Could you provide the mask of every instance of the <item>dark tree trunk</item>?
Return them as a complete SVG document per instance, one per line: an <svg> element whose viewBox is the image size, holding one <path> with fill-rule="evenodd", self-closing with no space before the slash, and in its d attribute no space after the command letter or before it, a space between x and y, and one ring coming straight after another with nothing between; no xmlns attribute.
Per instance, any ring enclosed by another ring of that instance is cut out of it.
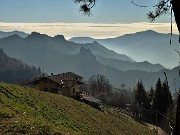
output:
<svg viewBox="0 0 180 135"><path fill-rule="evenodd" d="M179 31L180 33L180 0L172 0L172 4L173 10L175 17L176 23Z"/></svg>
<svg viewBox="0 0 180 135"><path fill-rule="evenodd" d="M174 131L173 135L180 135L180 94L178 95L177 106L176 118L176 122Z"/></svg>
<svg viewBox="0 0 180 135"><path fill-rule="evenodd" d="M176 23L179 31L180 33L180 0L172 0L172 4L173 10L175 17ZM173 135L180 135L180 90L179 93L177 103L177 107L176 118L176 122ZM180 38L179 41L180 43Z"/></svg>

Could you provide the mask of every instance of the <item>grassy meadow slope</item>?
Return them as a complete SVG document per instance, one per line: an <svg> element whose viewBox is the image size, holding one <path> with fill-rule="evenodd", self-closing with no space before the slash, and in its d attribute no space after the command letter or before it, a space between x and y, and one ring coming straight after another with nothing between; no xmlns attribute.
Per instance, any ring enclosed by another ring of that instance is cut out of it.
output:
<svg viewBox="0 0 180 135"><path fill-rule="evenodd" d="M46 134L55 135L53 134L60 135L153 135L154 133L145 126L136 122L132 119L127 119L124 115L120 116L120 119L113 116L109 114L101 112L85 104L69 98L59 95L42 92L37 90L21 86L0 83L0 134L16 135L23 134L35 134L42 135Z"/></svg>

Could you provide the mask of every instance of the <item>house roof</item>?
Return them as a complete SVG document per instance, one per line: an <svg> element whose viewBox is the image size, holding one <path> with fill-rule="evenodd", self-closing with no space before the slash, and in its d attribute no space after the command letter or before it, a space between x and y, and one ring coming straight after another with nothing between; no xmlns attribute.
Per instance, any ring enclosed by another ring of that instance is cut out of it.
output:
<svg viewBox="0 0 180 135"><path fill-rule="evenodd" d="M58 82L59 81L64 80L62 81L67 80L82 80L82 77L76 74L71 72L66 72L68 73L64 73L55 75L47 76L49 78Z"/></svg>
<svg viewBox="0 0 180 135"><path fill-rule="evenodd" d="M51 81L59 85L61 85L61 84L55 81L54 81L47 77L36 77L29 83L34 84L40 81L47 80Z"/></svg>
<svg viewBox="0 0 180 135"><path fill-rule="evenodd" d="M70 72L66 72L68 73L65 73L54 75L49 76L45 77L39 77L35 78L33 82L39 81L40 80L44 78L45 79L47 79L59 84L60 85L66 87L71 87L75 85L76 83L80 84L83 83L79 80L82 80L82 77L78 75L75 75L77 74Z"/></svg>

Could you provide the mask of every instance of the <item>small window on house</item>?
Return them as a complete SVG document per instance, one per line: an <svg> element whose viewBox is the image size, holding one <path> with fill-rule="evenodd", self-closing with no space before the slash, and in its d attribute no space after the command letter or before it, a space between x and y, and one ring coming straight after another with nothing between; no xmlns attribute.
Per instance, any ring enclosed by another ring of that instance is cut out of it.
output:
<svg viewBox="0 0 180 135"><path fill-rule="evenodd" d="M44 92L48 92L48 88L44 88Z"/></svg>

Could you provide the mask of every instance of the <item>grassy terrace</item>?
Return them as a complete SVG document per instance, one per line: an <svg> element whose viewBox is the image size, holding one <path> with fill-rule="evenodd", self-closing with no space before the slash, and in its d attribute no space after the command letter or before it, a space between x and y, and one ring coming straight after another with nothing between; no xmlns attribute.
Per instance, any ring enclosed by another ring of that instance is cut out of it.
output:
<svg viewBox="0 0 180 135"><path fill-rule="evenodd" d="M21 86L0 83L0 134L14 135L25 134L35 134L42 135L46 134L51 135L151 135L156 134L147 128L147 126L140 124L132 119L127 119L123 114L118 118L109 114L101 112L85 104L64 96L48 93L43 92L33 89Z"/></svg>

